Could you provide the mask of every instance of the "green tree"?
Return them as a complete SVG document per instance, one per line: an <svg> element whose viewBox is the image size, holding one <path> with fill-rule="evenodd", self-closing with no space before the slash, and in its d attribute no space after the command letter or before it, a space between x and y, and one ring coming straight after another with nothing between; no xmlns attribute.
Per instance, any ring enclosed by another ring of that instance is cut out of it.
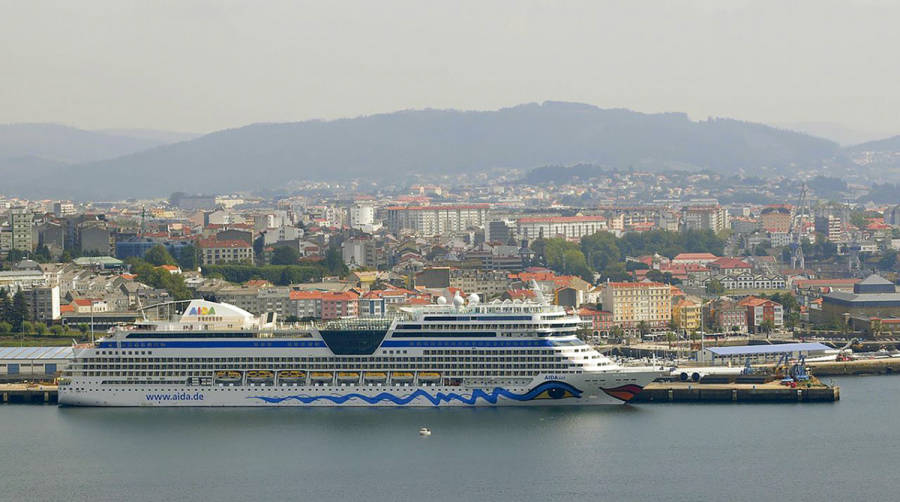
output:
<svg viewBox="0 0 900 502"><path fill-rule="evenodd" d="M878 267L883 270L893 270L896 265L897 261L897 251L890 249L884 252L878 262Z"/></svg>
<svg viewBox="0 0 900 502"><path fill-rule="evenodd" d="M620 262L613 263L610 263L606 268L601 271L601 280L620 281L626 281L630 279L630 276L626 269L624 264Z"/></svg>
<svg viewBox="0 0 900 502"><path fill-rule="evenodd" d="M23 321L21 327L22 325L20 332L24 333L25 334L30 334L35 333L35 328L34 324L30 321Z"/></svg>
<svg viewBox="0 0 900 502"><path fill-rule="evenodd" d="M157 244L148 251L147 252L144 257L144 261L154 266L169 265L175 265L176 261L162 244Z"/></svg>
<svg viewBox="0 0 900 502"><path fill-rule="evenodd" d="M185 245L178 251L178 265L184 270L194 270L198 267L200 262L198 254L198 249L192 245Z"/></svg>
<svg viewBox="0 0 900 502"><path fill-rule="evenodd" d="M40 263L48 263L51 259L51 254L49 248L45 245L38 245L33 254L33 258Z"/></svg>
<svg viewBox="0 0 900 502"><path fill-rule="evenodd" d="M645 335L645 334L649 333L650 330L648 325L645 321L641 320L638 324L637 328L641 335Z"/></svg>
<svg viewBox="0 0 900 502"><path fill-rule="evenodd" d="M12 324L14 332L21 332L23 329L23 323L30 319L30 313L24 293L21 290L16 292L13 296L10 312L10 318L7 320Z"/></svg>
<svg viewBox="0 0 900 502"><path fill-rule="evenodd" d="M65 332L65 328L61 325L55 324L51 326L50 325L49 329L51 333L52 334L56 336L60 336L64 334Z"/></svg>
<svg viewBox="0 0 900 502"><path fill-rule="evenodd" d="M0 289L0 320L8 323L12 323L12 302L5 289Z"/></svg>
<svg viewBox="0 0 900 502"><path fill-rule="evenodd" d="M338 275L342 277L347 275L349 271L342 258L340 249L333 247L329 247L325 254L325 258L323 262L329 274Z"/></svg>
<svg viewBox="0 0 900 502"><path fill-rule="evenodd" d="M127 261L131 268L132 273L136 274L138 281L156 288L167 290L174 300L184 300L191 299L193 296L185 284L184 277L180 274L172 274L165 270L156 268L147 262L137 258L132 258Z"/></svg>
<svg viewBox="0 0 900 502"><path fill-rule="evenodd" d="M723 284L719 280L713 279L708 281L706 285L706 293L712 296L720 296L725 293L725 289Z"/></svg>
<svg viewBox="0 0 900 502"><path fill-rule="evenodd" d="M593 274L591 270L588 266L584 255L578 245L559 238L544 240L543 258L548 267L560 274L573 275L577 275L589 282L593 282Z"/></svg>
<svg viewBox="0 0 900 502"><path fill-rule="evenodd" d="M598 271L606 269L612 263L619 262L622 258L621 252L617 244L617 240L615 236L608 232L598 232L581 238L581 249L583 254L589 258L588 263L593 270Z"/></svg>
<svg viewBox="0 0 900 502"><path fill-rule="evenodd" d="M6 321L0 321L0 334L8 334L13 332L11 323L10 323Z"/></svg>
<svg viewBox="0 0 900 502"><path fill-rule="evenodd" d="M274 249L271 261L271 264L276 265L293 265L297 264L300 257L298 250L289 246L279 246Z"/></svg>
<svg viewBox="0 0 900 502"><path fill-rule="evenodd" d="M34 332L39 335L44 335L47 333L48 329L45 323L41 322L34 322L33 325Z"/></svg>

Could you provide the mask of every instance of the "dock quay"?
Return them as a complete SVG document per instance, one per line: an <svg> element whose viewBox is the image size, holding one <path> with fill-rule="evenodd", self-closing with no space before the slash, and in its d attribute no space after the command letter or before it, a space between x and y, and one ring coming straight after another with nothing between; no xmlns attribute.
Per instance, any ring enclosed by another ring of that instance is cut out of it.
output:
<svg viewBox="0 0 900 502"><path fill-rule="evenodd" d="M58 386L51 384L37 384L13 383L11 384L0 384L0 398L2 398L2 403L33 403L37 404L44 403L57 403L58 399Z"/></svg>
<svg viewBox="0 0 900 502"><path fill-rule="evenodd" d="M900 374L900 358L894 357L889 357L885 358L861 359L846 361L809 362L805 364L811 371L815 375L819 377L826 376L856 375L877 374L891 374L896 373Z"/></svg>
<svg viewBox="0 0 900 502"><path fill-rule="evenodd" d="M832 402L840 400L840 387L817 385L808 388L804 387L791 388L775 382L761 384L739 383L702 383L680 382L655 382L646 386L631 402L636 403L695 402L767 402L771 403L822 402Z"/></svg>

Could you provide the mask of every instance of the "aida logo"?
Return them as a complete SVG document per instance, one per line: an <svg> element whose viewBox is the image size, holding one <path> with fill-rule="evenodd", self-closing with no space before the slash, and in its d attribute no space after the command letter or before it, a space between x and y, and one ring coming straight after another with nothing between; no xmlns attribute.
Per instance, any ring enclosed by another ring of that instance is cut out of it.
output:
<svg viewBox="0 0 900 502"><path fill-rule="evenodd" d="M215 315L216 313L214 307L202 307L198 308L196 307L192 307L187 315L194 316L198 316Z"/></svg>

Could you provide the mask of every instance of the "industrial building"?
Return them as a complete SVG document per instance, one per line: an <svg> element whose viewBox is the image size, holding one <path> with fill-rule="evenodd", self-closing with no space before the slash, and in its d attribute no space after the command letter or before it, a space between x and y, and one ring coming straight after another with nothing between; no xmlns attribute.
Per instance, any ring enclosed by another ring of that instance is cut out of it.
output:
<svg viewBox="0 0 900 502"><path fill-rule="evenodd" d="M725 347L709 347L702 350L699 354L699 361L711 363L715 365L743 365L749 359L751 363L760 363L775 362L787 353L793 360L804 356L808 358L823 357L837 352L837 350L820 343L786 343L786 344L733 346Z"/></svg>
<svg viewBox="0 0 900 502"><path fill-rule="evenodd" d="M10 381L15 380L46 380L56 378L68 365L74 355L72 346L63 346L61 347L8 347L0 348L0 380Z"/></svg>

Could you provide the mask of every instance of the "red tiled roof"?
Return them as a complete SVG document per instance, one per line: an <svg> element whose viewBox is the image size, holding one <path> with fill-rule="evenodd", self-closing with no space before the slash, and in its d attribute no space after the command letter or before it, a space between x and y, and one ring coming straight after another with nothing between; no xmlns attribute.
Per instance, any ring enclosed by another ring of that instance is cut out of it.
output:
<svg viewBox="0 0 900 502"><path fill-rule="evenodd" d="M719 257L711 253L680 253L673 258L673 261L692 260L698 260L702 259L715 260Z"/></svg>
<svg viewBox="0 0 900 502"><path fill-rule="evenodd" d="M750 265L742 260L735 258L726 257L722 257L717 259L710 264L714 266L721 269L729 269L742 268L749 269L752 267Z"/></svg>
<svg viewBox="0 0 900 502"><path fill-rule="evenodd" d="M751 296L743 299L738 302L739 305L746 306L761 306L769 304L777 304L774 301L763 298L755 297Z"/></svg>

